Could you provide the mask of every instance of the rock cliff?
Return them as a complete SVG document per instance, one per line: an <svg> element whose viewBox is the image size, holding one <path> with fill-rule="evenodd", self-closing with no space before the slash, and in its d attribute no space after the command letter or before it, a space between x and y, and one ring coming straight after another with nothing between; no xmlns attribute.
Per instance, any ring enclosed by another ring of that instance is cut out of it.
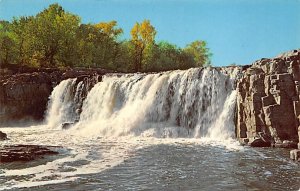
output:
<svg viewBox="0 0 300 191"><path fill-rule="evenodd" d="M49 96L56 85L61 81L68 78L77 78L77 83L82 80L86 85L89 90L96 82L91 82L87 79L95 79L95 76L101 76L109 71L98 69L70 69L66 70L48 69L18 69L18 72L14 69L1 69L0 86L0 127L11 123L15 124L19 122L25 121L27 122L32 120L39 121L43 119L47 105ZM83 96L85 95L83 91Z"/></svg>
<svg viewBox="0 0 300 191"><path fill-rule="evenodd" d="M264 58L255 62L249 67L243 71L242 77L238 80L237 85L238 94L237 98L236 133L241 142L247 143L253 146L264 146L271 145L277 147L296 147L299 140L298 132L300 123L300 54L300 50L295 50L284 54L272 59L268 59Z"/></svg>

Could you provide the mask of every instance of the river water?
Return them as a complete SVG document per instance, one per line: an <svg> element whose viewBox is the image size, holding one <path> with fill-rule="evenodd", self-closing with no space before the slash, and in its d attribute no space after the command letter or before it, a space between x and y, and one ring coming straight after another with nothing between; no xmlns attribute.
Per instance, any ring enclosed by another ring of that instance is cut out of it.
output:
<svg viewBox="0 0 300 191"><path fill-rule="evenodd" d="M88 93L82 104L82 111L80 115L76 112L83 89L84 83L77 83L75 78L63 81L55 87L50 97L44 123L25 127L1 127L0 129L9 135L10 140L1 142L0 145L15 144L33 144L61 146L58 150L60 154L55 156L50 156L40 160L25 163L19 162L9 164L1 163L0 168L0 190L298 190L300 186L300 164L289 160L289 150L270 148L251 148L242 146L235 140L234 113L236 93L234 79L238 77L239 71L234 69L228 70L208 68L209 69L194 69L153 74L114 75L104 76L102 82L97 83ZM67 130L62 129L61 124L67 122L77 122Z"/></svg>
<svg viewBox="0 0 300 191"><path fill-rule="evenodd" d="M294 162L289 159L289 151L285 149L254 148L239 146L235 141L221 142L205 139L175 138L123 137L114 139L101 137L87 137L65 131L46 130L45 126L37 126L24 128L4 128L0 129L10 134L11 141L2 144L13 144L18 143L52 145L63 146L58 156L52 156L42 160L28 163L0 164L0 190L131 190L299 190L300 167L299 163Z"/></svg>

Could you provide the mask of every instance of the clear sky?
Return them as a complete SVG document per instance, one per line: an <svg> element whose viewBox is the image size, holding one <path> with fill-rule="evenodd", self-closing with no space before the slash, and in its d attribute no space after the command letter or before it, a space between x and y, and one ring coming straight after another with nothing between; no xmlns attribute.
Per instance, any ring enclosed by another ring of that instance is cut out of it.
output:
<svg viewBox="0 0 300 191"><path fill-rule="evenodd" d="M123 38L129 38L130 30L136 21L140 22L145 19L149 19L155 27L157 31L157 35L156 40L165 40L182 47L195 40L207 40L208 46L213 54L212 61L213 65L217 66L228 65L233 63L242 64L249 64L258 59L265 57L273 57L285 51L300 48L300 0L0 0L0 19L5 20L10 20L15 16L25 16L34 15L41 11L49 5L56 2L63 6L64 9L80 16L83 23L94 23L105 21L116 20L124 32Z"/></svg>

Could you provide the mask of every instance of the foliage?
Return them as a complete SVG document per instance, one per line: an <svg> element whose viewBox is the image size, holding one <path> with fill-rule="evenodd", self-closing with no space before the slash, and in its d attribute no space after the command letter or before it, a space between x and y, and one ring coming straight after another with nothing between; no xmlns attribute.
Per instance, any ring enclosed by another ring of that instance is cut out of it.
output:
<svg viewBox="0 0 300 191"><path fill-rule="evenodd" d="M188 45L183 49L164 41L156 43L155 38L157 32L149 20L145 20L140 23L136 22L131 31L131 39L119 41L119 37L123 34L123 30L119 27L117 21L101 22L94 24L84 24L80 22L80 17L66 11L59 4L52 4L41 12L34 16L14 18L11 22L5 21L0 21L0 65L12 64L23 65L34 67L71 67L75 66L88 67L98 67L125 72L133 71L137 72L158 71L177 69L186 69L192 67L199 67L209 65L211 55L205 41L195 41Z"/></svg>
<svg viewBox="0 0 300 191"><path fill-rule="evenodd" d="M195 41L189 44L188 44L184 50L186 53L191 54L194 59L194 63L195 61L196 66L210 65L210 61L209 58L211 57L211 53L209 53L209 49L206 46L206 42L204 41Z"/></svg>
<svg viewBox="0 0 300 191"><path fill-rule="evenodd" d="M132 43L134 47L133 51L134 63L134 71L137 72L142 71L143 65L147 66L148 65L149 65L148 61L151 59L151 55L153 51L153 47L155 43L154 38L155 40L156 31L154 27L151 24L149 20L145 20L141 23L138 23L138 22L134 25L131 31L131 38L132 36L131 43Z"/></svg>

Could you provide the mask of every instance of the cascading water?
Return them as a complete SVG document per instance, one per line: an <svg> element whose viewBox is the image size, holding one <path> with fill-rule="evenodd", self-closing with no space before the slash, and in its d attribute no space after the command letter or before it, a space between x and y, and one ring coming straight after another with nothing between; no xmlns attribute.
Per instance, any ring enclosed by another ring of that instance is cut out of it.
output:
<svg viewBox="0 0 300 191"><path fill-rule="evenodd" d="M70 79L62 81L59 85L55 87L50 96L48 106L48 110L46 114L46 123L51 127L57 127L64 123L74 119L74 105L72 93L76 82L76 79Z"/></svg>
<svg viewBox="0 0 300 191"><path fill-rule="evenodd" d="M46 124L51 127L54 128L60 127L64 123L72 124L80 119L79 117L84 99L86 98L87 94L92 87L98 82L98 75L87 77L82 75L80 79L70 79L64 80L58 85L54 89L51 94L49 98L48 108L46 112Z"/></svg>
<svg viewBox="0 0 300 191"><path fill-rule="evenodd" d="M95 85L88 94L83 104L79 122L73 128L85 134L90 134L102 136L120 136L124 135L139 136L168 137L208 137L216 139L225 139L234 136L233 110L235 103L235 93L233 80L223 70L212 68L195 68L184 71L175 71L153 74L113 75L104 76L102 81ZM54 90L50 98L50 105L48 115L48 122L51 126L70 121L74 121L73 101L75 96L70 96L75 82L73 78L60 83ZM79 92L78 89L81 84L79 83L75 92Z"/></svg>

